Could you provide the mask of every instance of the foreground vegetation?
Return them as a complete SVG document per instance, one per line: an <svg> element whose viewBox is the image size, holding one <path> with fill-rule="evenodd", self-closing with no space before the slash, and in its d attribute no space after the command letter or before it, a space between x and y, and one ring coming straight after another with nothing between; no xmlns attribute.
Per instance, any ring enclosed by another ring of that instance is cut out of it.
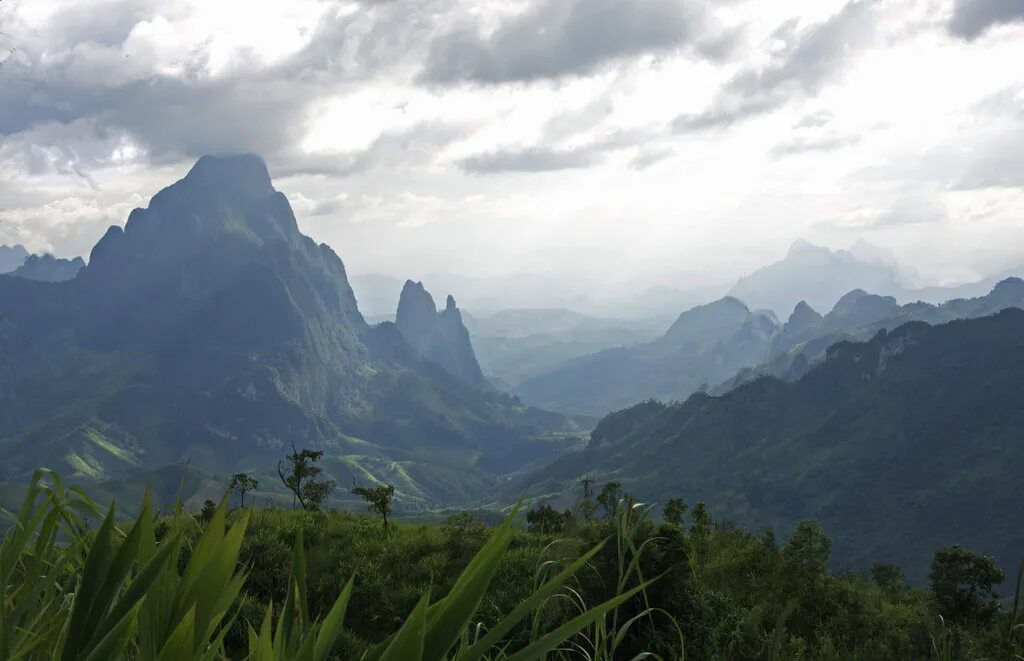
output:
<svg viewBox="0 0 1024 661"><path fill-rule="evenodd" d="M595 507L569 516L542 506L529 512L529 530L517 531L511 518L492 530L461 512L441 526L382 524L380 517L333 512L228 509L226 500L203 516L177 511L158 517L146 502L138 519L120 527L111 511L103 517L84 493L63 487L55 475L39 473L0 549L0 587L3 597L0 658L9 659L329 659L621 659L646 658L737 659L1024 659L1024 629L1018 600L1001 607L991 589L1003 576L991 560L954 547L936 554L931 589L908 587L894 567L877 566L870 576L827 571L830 540L814 522L803 522L785 542L711 521L701 504L689 512L682 500L666 503L663 522L655 523L646 508L611 490L603 490Z"/></svg>

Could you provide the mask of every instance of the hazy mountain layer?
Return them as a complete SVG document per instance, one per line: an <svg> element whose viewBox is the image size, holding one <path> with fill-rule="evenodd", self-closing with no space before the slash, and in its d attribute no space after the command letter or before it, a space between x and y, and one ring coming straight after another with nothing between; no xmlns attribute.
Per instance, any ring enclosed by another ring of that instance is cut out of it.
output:
<svg viewBox="0 0 1024 661"><path fill-rule="evenodd" d="M49 254L42 255L30 255L21 266L10 273L11 276L45 282L59 282L74 279L80 270L85 267L85 261L80 257L69 259L57 258Z"/></svg>
<svg viewBox="0 0 1024 661"><path fill-rule="evenodd" d="M8 273L16 269L22 265L28 257L29 253L23 246L19 245L12 246L0 245L0 274Z"/></svg>
<svg viewBox="0 0 1024 661"><path fill-rule="evenodd" d="M932 324L990 315L1007 308L1024 308L1024 281L1018 278L1010 278L998 283L988 294L976 298L956 299L937 305L920 302L899 306L894 298L873 295L857 290L844 296L828 314L822 317L803 302L799 303L787 322L772 340L769 358L765 365L743 371L717 390L721 390L766 374L786 378L802 376L814 363L823 359L829 346L843 340L867 340L880 330L891 330L908 321L924 321Z"/></svg>
<svg viewBox="0 0 1024 661"><path fill-rule="evenodd" d="M752 312L738 299L727 297L718 301L684 312L662 337L644 344L608 350L574 360L549 373L525 381L516 389L526 401L552 409L575 413L601 414L649 398L668 400L681 399L733 376L742 368L763 363L778 323L768 314Z"/></svg>
<svg viewBox="0 0 1024 661"><path fill-rule="evenodd" d="M841 297L852 290L861 289L884 295L896 295L904 290L903 279L895 265L862 248L856 251L832 250L800 240L794 243L783 260L761 268L740 279L730 292L753 309L770 309L780 316L788 314L801 299L817 310L832 308Z"/></svg>
<svg viewBox="0 0 1024 661"><path fill-rule="evenodd" d="M835 555L838 565L864 568L874 561L895 562L911 572L921 572L936 548L961 543L994 555L1007 566L1017 561L1024 544L1024 480L1024 407L1024 311L1009 308L998 315L934 326L914 321L863 343L841 342L828 350L827 360L793 383L765 377L716 398L699 393L683 403L661 408L648 403L609 417L587 451L566 456L532 477L534 493L549 494L564 489L566 503L574 498L575 479L588 472L600 480L615 480L647 503L681 495L691 504L704 499L716 514L749 527L773 526L781 534L801 519L816 518L836 537Z"/></svg>

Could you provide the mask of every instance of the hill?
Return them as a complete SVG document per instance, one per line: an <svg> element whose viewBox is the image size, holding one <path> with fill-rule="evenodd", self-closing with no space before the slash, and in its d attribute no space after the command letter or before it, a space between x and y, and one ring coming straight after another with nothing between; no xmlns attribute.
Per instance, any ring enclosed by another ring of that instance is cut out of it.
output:
<svg viewBox="0 0 1024 661"><path fill-rule="evenodd" d="M550 442L548 432L567 429L563 417L527 408L510 398L471 387L419 355L392 324L369 326L360 314L342 262L332 250L301 234L287 199L273 187L264 163L255 156L203 157L182 180L156 194L147 208L132 211L124 228L112 227L94 248L88 264L73 281L46 283L0 276L0 452L4 458L0 480L17 480L42 464L64 473L99 480L186 461L224 471L272 467L290 446L324 449L327 468L338 482L386 480L398 486L400 498L419 503L462 500L482 491L497 471L513 470L551 454L561 441Z"/></svg>
<svg viewBox="0 0 1024 661"><path fill-rule="evenodd" d="M661 411L647 403L621 413L598 428L605 431L587 450L564 457L530 477L534 494L571 500L577 477L589 473L600 480L614 480L646 502L664 502L671 497L707 501L716 515L750 527L769 526L782 533L800 519L815 518L835 534L836 565L864 568L874 561L894 562L919 581L934 549L960 543L993 555L1010 567L1024 550L1024 521L1019 503L1024 496L1024 411L1019 404L1024 396L1024 311L1011 308L989 317L956 321L936 326L917 321L880 333L865 343L841 342L828 349L826 360L792 383L765 376L717 398L701 393ZM516 482L509 493L524 486Z"/></svg>

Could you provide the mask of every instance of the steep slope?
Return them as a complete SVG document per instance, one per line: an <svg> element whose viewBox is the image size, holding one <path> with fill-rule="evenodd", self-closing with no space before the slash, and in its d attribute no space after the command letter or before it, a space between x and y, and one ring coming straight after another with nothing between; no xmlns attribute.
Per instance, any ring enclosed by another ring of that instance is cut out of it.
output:
<svg viewBox="0 0 1024 661"><path fill-rule="evenodd" d="M439 313L433 299L420 282L406 281L400 296L395 321L395 325L405 340L427 360L439 366L449 373L472 387L483 389L488 387L473 350L468 331L463 324L461 314L453 297L448 295L445 309Z"/></svg>
<svg viewBox="0 0 1024 661"><path fill-rule="evenodd" d="M69 259L57 258L50 254L30 255L21 266L10 273L11 276L45 282L59 282L74 279L80 270L85 267L85 261L80 257Z"/></svg>
<svg viewBox="0 0 1024 661"><path fill-rule="evenodd" d="M0 479L15 479L41 464L96 479L187 460L202 466L270 466L292 445L324 449L333 475L339 481L386 479L399 486L400 496L425 502L458 498L481 488L493 466L510 470L553 450L537 438L544 429L562 425L562 419L465 385L417 355L391 323L369 328L359 311L341 261L330 248L301 234L286 198L274 189L262 160L252 156L201 158L184 179L156 194L146 209L133 210L124 229L112 227L94 248L88 265L73 281L46 283L0 276L0 450L5 458Z"/></svg>
<svg viewBox="0 0 1024 661"><path fill-rule="evenodd" d="M887 295L893 295L903 291L901 275L893 264L877 258L862 246L856 247L851 251L839 250L835 251L800 240L794 243L783 260L761 268L739 280L729 293L756 309L769 309L780 315L788 314L798 302L804 301L815 309L830 309L845 294L856 288Z"/></svg>
<svg viewBox="0 0 1024 661"><path fill-rule="evenodd" d="M524 400L547 408L576 413L602 414L648 398L670 400L684 398L697 390L706 388L732 376L742 368L763 363L770 340L777 327L774 319L768 314L751 312L743 303L731 296L684 312L663 336L651 342L630 347L607 350L575 360L549 373L523 382L517 390Z"/></svg>
<svg viewBox="0 0 1024 661"><path fill-rule="evenodd" d="M561 459L532 478L535 494L572 490L574 480L583 473L616 480L645 502L664 502L668 497L683 496L691 503L704 499L715 513L747 527L771 526L781 533L803 518L818 518L836 538L835 557L838 565L864 568L874 561L894 562L920 580L934 549L959 542L995 555L1007 566L1017 561L1024 546L1024 480L1024 407L1024 310L1007 309L993 316L933 326L914 321L863 343L842 342L829 349L826 361L793 383L765 377L717 398L700 394L660 412L647 403L616 415L614 425L627 432Z"/></svg>
<svg viewBox="0 0 1024 661"><path fill-rule="evenodd" d="M0 245L0 274L8 273L16 269L22 265L29 256L29 252L24 247L20 245L9 246L5 245Z"/></svg>

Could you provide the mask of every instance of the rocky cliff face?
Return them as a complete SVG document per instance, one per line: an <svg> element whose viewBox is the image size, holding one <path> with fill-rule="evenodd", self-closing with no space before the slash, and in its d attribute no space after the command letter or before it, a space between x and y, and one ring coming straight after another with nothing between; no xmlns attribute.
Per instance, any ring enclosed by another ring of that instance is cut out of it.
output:
<svg viewBox="0 0 1024 661"><path fill-rule="evenodd" d="M436 364L465 383L477 388L486 388L487 384L475 356L468 332L463 323L460 311L453 296L448 296L445 309L439 313L433 299L420 282L410 281L406 282L400 296L395 324L406 341L429 361Z"/></svg>

